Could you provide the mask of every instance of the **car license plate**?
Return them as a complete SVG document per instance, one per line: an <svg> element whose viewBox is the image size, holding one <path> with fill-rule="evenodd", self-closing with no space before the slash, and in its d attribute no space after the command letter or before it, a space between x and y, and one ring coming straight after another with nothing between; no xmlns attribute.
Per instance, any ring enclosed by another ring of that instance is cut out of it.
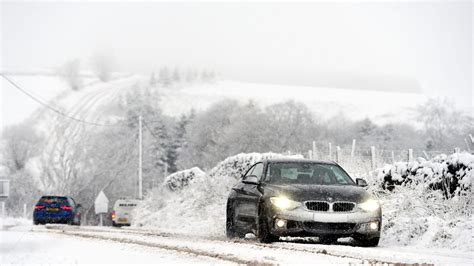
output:
<svg viewBox="0 0 474 266"><path fill-rule="evenodd" d="M46 211L50 211L54 212L59 211L59 208L46 208Z"/></svg>
<svg viewBox="0 0 474 266"><path fill-rule="evenodd" d="M119 220L117 221L122 222L127 222L127 218L119 218Z"/></svg>

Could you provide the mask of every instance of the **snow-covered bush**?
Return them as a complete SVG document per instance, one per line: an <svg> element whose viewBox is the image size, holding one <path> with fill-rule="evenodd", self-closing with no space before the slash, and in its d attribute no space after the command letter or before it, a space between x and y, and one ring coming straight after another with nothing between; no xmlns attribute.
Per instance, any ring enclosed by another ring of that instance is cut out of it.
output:
<svg viewBox="0 0 474 266"><path fill-rule="evenodd" d="M246 170L253 164L264 159L269 158L286 157L283 155L272 153L252 153L248 154L239 154L228 158L220 163L206 174L198 168L194 168L178 172L166 178L164 183L160 187L153 190L139 207L135 211L135 225L140 226L156 227L165 230L195 234L208 235L223 235L225 228L225 207L228 195L232 187Z"/></svg>
<svg viewBox="0 0 474 266"><path fill-rule="evenodd" d="M474 155L467 153L457 153L447 156L443 154L428 161L420 157L415 161L409 163L403 162L398 162L392 165L387 165L377 171L377 183L381 185L384 189L392 190L396 186L410 183L423 184L434 190L441 190L447 199L471 188L472 180L474 180Z"/></svg>
<svg viewBox="0 0 474 266"><path fill-rule="evenodd" d="M472 179L474 172L474 155L463 153L462 154L440 155L428 161L420 159L411 163L405 163L401 162L386 166L376 171L376 175L368 181L373 185L368 189L379 197L383 207L382 245L409 245L429 247L445 247L463 250L473 250L472 233L472 211L474 207L473 202Z"/></svg>
<svg viewBox="0 0 474 266"><path fill-rule="evenodd" d="M286 157L297 158L304 158L300 155L283 155L275 153L243 153L230 157L221 162L215 167L208 172L211 177L217 176L224 177L233 177L234 179L238 179L249 169L251 165L259 161L272 158L282 158Z"/></svg>
<svg viewBox="0 0 474 266"><path fill-rule="evenodd" d="M177 172L172 174L165 178L165 182L169 189L173 191L180 189L188 185L191 181L196 180L202 180L205 176L206 175L202 170L197 167Z"/></svg>

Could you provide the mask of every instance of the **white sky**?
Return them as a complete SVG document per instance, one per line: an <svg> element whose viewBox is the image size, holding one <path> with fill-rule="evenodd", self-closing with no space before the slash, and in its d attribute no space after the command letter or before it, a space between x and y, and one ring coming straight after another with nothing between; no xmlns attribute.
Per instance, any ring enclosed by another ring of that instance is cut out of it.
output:
<svg viewBox="0 0 474 266"><path fill-rule="evenodd" d="M53 2L27 3L1 2L1 67L5 70L22 70L57 66L72 58L80 58L86 63L94 53L105 51L114 56L122 71L147 73L163 65L208 67L216 69L225 78L256 82L302 85L411 91L422 91L429 95L454 95L454 101L460 106L474 111L472 54L473 42L473 9L471 1L442 3L438 2L346 3L341 2L333 3L172 3L140 2L116 3L111 1L104 3L57 3Z"/></svg>

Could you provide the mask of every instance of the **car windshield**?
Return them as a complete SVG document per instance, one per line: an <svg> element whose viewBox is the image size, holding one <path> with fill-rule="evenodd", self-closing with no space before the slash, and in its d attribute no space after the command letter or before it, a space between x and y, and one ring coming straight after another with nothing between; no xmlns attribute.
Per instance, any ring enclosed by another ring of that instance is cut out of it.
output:
<svg viewBox="0 0 474 266"><path fill-rule="evenodd" d="M332 164L314 163L285 162L283 163L272 163L268 164L268 167L265 180L270 183L281 184L297 184L320 185L355 185L354 181L351 178L341 167Z"/></svg>

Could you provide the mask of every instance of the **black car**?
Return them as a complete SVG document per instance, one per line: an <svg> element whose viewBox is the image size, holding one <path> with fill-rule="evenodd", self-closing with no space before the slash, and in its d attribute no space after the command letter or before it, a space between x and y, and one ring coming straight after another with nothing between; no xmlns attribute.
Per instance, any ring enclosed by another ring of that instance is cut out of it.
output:
<svg viewBox="0 0 474 266"><path fill-rule="evenodd" d="M71 197L63 196L42 196L36 205L33 214L33 222L36 226L37 224L56 223L63 223L73 225L80 225L81 219L81 210L80 212L81 205L76 203Z"/></svg>
<svg viewBox="0 0 474 266"><path fill-rule="evenodd" d="M227 237L242 237L247 233L254 233L260 241L266 243L276 241L282 236L317 236L322 243L332 243L343 237L353 237L361 246L377 246L379 242L382 218L381 208L378 202L362 187L368 184L362 179L356 179L356 183L337 163L300 159L271 159L254 164L242 177L241 181L234 186L227 201L226 230Z"/></svg>

